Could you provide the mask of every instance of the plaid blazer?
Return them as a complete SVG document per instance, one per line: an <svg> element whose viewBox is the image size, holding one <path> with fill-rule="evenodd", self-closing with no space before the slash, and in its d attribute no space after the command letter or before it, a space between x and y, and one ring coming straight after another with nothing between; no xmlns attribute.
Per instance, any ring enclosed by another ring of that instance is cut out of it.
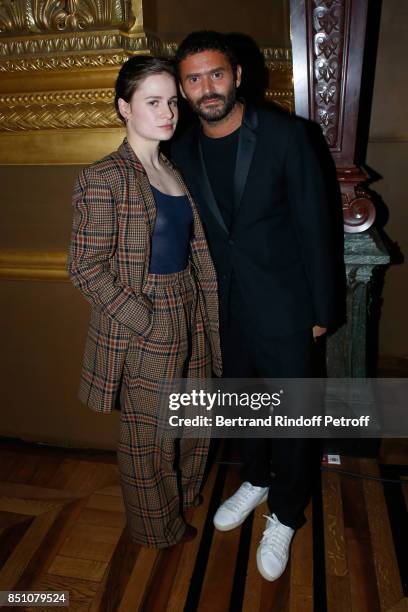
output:
<svg viewBox="0 0 408 612"><path fill-rule="evenodd" d="M85 350L79 395L81 400L91 408L100 412L109 412L114 408L121 382L123 368L130 338L136 334L142 336L148 334L152 324L152 304L144 293L149 268L151 239L156 217L156 207L147 174L126 139L117 151L82 170L75 182L73 198L74 216L72 237L68 261L68 270L73 283L93 305ZM210 347L215 375L221 375L221 357L218 328L218 303L216 275L196 206L179 173L162 154L160 159L169 166L188 197L193 211L194 226L190 247L190 263L199 288L199 299Z"/></svg>

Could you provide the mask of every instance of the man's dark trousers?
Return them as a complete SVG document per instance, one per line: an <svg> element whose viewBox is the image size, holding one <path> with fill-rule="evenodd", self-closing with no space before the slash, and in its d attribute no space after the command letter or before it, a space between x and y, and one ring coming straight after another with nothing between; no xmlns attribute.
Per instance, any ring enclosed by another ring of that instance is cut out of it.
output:
<svg viewBox="0 0 408 612"><path fill-rule="evenodd" d="M305 523L304 510L309 500L313 479L318 473L320 458L320 446L316 441L305 438L244 438L239 440L239 446L243 463L242 478L255 486L269 487L268 504L271 513L275 513L282 523L296 530ZM223 357L223 378L311 378L313 374L313 341L311 329L305 329L286 336L266 340L249 335L246 323L248 319L236 282L232 279L229 293L220 312L221 345Z"/></svg>

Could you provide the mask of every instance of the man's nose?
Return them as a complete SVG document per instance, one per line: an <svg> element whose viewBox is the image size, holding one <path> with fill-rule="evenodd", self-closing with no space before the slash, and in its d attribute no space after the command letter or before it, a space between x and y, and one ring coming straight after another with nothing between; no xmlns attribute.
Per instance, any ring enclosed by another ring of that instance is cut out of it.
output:
<svg viewBox="0 0 408 612"><path fill-rule="evenodd" d="M205 75L202 80L202 85L203 93L208 94L208 93L212 93L214 90L213 86L213 82L210 75Z"/></svg>

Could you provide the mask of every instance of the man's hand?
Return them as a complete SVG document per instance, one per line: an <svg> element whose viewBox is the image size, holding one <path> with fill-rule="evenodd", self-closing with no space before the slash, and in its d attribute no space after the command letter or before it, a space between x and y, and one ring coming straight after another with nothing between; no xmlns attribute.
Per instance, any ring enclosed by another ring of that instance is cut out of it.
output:
<svg viewBox="0 0 408 612"><path fill-rule="evenodd" d="M317 338L323 335L327 332L327 328L326 327L322 327L318 325L314 325L312 329L313 335L313 339L316 341Z"/></svg>

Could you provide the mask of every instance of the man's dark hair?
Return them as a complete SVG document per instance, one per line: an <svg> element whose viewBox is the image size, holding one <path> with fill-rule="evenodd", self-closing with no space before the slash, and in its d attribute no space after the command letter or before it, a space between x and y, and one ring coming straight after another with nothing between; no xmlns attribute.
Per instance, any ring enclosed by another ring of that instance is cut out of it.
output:
<svg viewBox="0 0 408 612"><path fill-rule="evenodd" d="M207 51L218 51L226 56L231 66L234 76L236 76L236 72L238 61L235 53L229 44L227 37L223 34L215 31L207 30L191 32L180 44L175 55L175 60L176 70L179 75L179 65L188 56Z"/></svg>
<svg viewBox="0 0 408 612"><path fill-rule="evenodd" d="M132 95L142 81L149 76L159 74L168 73L175 78L175 71L173 62L166 58L143 55L138 55L130 58L123 64L119 72L115 85L115 99L114 103L117 114L121 121L125 123L124 119L121 115L119 110L118 103L119 98L123 98L126 102L130 102Z"/></svg>

